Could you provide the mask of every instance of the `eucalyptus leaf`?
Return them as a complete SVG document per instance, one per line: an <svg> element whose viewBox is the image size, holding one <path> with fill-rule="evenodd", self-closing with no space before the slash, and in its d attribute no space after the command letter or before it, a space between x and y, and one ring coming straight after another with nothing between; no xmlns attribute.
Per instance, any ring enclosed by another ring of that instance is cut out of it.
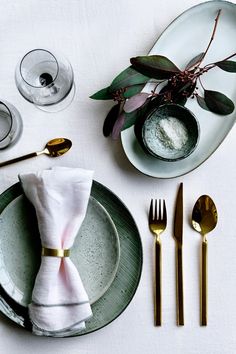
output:
<svg viewBox="0 0 236 354"><path fill-rule="evenodd" d="M196 85L194 84L194 87L192 87L193 85L192 83L184 83L180 82L180 84L178 84L174 87L169 83L161 89L160 94L169 93L169 102L177 104L184 106L186 104L187 100L187 99L192 93ZM182 94L184 90L186 94Z"/></svg>
<svg viewBox="0 0 236 354"><path fill-rule="evenodd" d="M158 107L164 103L164 99L163 95L157 95L156 97L151 99L149 103L148 101L148 110L151 110Z"/></svg>
<svg viewBox="0 0 236 354"><path fill-rule="evenodd" d="M227 115L232 113L234 109L234 103L225 95L217 91L205 90L204 92L204 96L205 102L210 111L222 115Z"/></svg>
<svg viewBox="0 0 236 354"><path fill-rule="evenodd" d="M123 126L125 122L125 113L123 112L121 112L118 117L117 120L116 120L112 130L112 134L111 135L114 140L118 139L119 136Z"/></svg>
<svg viewBox="0 0 236 354"><path fill-rule="evenodd" d="M89 97L96 100L106 100L113 99L113 96L109 89L109 87L105 87L107 88L104 88L96 92L96 93Z"/></svg>
<svg viewBox="0 0 236 354"><path fill-rule="evenodd" d="M188 64L186 65L185 69L188 70L200 63L200 62L202 59L204 55L204 52L203 52L199 54L190 60Z"/></svg>
<svg viewBox="0 0 236 354"><path fill-rule="evenodd" d="M173 103L183 106L185 106L185 105L187 101L187 97L185 96L177 96L173 101Z"/></svg>
<svg viewBox="0 0 236 354"><path fill-rule="evenodd" d="M189 81L187 82L182 84L181 82L180 85L177 85L176 92L176 93L180 94L185 93L187 97L190 97L193 93L196 87L196 82Z"/></svg>
<svg viewBox="0 0 236 354"><path fill-rule="evenodd" d="M130 59L132 66L138 71L143 74L155 79L161 80L164 79L168 79L175 74L180 72L180 71L176 65L166 57L161 55L151 55L149 56L141 56L135 57Z"/></svg>
<svg viewBox="0 0 236 354"><path fill-rule="evenodd" d="M125 113L125 122L123 127L122 130L124 130L136 124L136 123L139 118L140 117L144 116L146 112L149 107L149 101L146 101L143 106L130 113Z"/></svg>
<svg viewBox="0 0 236 354"><path fill-rule="evenodd" d="M117 104L113 106L108 113L105 119L103 127L103 134L106 138L107 137L111 134L115 123L118 117L120 110L120 104Z"/></svg>
<svg viewBox="0 0 236 354"><path fill-rule="evenodd" d="M125 113L125 122L123 128L122 126L122 131L128 128L129 128L135 124L139 114L138 110L136 110L130 113Z"/></svg>
<svg viewBox="0 0 236 354"><path fill-rule="evenodd" d="M200 107L204 109L209 111L209 109L205 101L204 97L202 97L198 95L197 96L197 101Z"/></svg>
<svg viewBox="0 0 236 354"><path fill-rule="evenodd" d="M144 85L145 84L138 84L131 86L126 88L126 89L123 95L125 99L126 98L129 98L137 94L143 89Z"/></svg>
<svg viewBox="0 0 236 354"><path fill-rule="evenodd" d="M126 101L124 105L124 111L127 113L129 113L137 109L143 105L146 101L149 95L149 93L142 92L144 93L139 93L135 95L127 100Z"/></svg>
<svg viewBox="0 0 236 354"><path fill-rule="evenodd" d="M215 63L215 65L225 71L230 72L236 73L236 63L235 61L225 60L226 61L222 61Z"/></svg>
<svg viewBox="0 0 236 354"><path fill-rule="evenodd" d="M145 114L138 115L136 121L135 125L134 126L134 131L137 141L145 153L147 153L147 150L143 142L142 133L143 125L145 122L147 118L148 114L150 111L149 106L144 113Z"/></svg>
<svg viewBox="0 0 236 354"><path fill-rule="evenodd" d="M112 82L109 89L110 92L115 92L120 89L123 88L139 84L145 84L150 78L140 73L133 68L132 67L128 67L117 76Z"/></svg>

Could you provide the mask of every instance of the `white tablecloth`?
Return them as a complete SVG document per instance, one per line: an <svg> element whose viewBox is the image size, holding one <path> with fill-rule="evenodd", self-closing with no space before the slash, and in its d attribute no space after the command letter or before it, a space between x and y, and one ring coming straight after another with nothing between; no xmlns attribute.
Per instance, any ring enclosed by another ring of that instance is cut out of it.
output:
<svg viewBox="0 0 236 354"><path fill-rule="evenodd" d="M49 139L61 136L69 138L73 141L73 150L59 159L53 159L43 156L0 169L0 193L18 180L17 174L58 165L81 167L95 170L95 179L107 186L123 200L136 220L143 241L144 261L141 281L133 300L123 314L107 327L86 336L67 339L39 338L18 327L0 315L0 354L30 353L109 354L140 353L236 354L236 280L236 233L235 229L236 197L236 143L234 127L218 150L198 169L182 177L169 180L160 180L145 176L132 167L124 153L120 141L112 141L103 137L102 128L105 115L111 105L110 102L90 100L89 96L97 90L108 85L113 77L129 64L129 57L146 54L162 31L173 19L187 8L200 2L196 0L181 1L163 0L138 1L134 0L20 0L1 0L0 41L1 45L0 68L0 97L14 104L22 114L24 126L23 134L19 143L10 149L0 152L0 161L33 151L40 150ZM76 96L70 107L56 114L42 112L22 98L15 87L14 72L17 61L29 50L38 47L62 51L71 62L75 72ZM199 326L199 276L198 261L200 236L192 230L189 220L194 202L202 194L210 194L217 204L219 215L218 227L209 236L209 325L205 328ZM147 223L147 212L151 197L165 198L168 206L168 227L162 238L163 242L163 325L160 329L153 326L152 276L152 254L153 238L149 231ZM175 246L172 234L174 203L179 182L184 182L185 207L184 224L185 327L178 328L175 323Z"/></svg>

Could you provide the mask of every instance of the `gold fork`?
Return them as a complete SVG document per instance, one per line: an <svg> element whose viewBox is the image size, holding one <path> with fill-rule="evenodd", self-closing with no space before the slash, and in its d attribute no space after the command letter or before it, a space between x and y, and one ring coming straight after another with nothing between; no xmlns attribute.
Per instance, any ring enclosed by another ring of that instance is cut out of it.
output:
<svg viewBox="0 0 236 354"><path fill-rule="evenodd" d="M160 234L166 229L167 219L165 200L163 200L163 204L160 198L158 204L156 199L154 202L152 198L149 213L149 226L150 230L155 236L154 244L155 258L155 267L154 290L154 326L161 326L162 320L162 289L161 291L162 279L161 272L162 268L162 264L161 257L162 259L161 245ZM155 203L155 208L154 206Z"/></svg>

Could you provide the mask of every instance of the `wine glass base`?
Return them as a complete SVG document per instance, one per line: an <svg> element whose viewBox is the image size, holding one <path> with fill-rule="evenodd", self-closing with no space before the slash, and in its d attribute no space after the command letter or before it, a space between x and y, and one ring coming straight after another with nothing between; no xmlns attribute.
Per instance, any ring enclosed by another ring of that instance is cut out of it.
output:
<svg viewBox="0 0 236 354"><path fill-rule="evenodd" d="M49 105L41 106L43 105L36 105L34 106L43 111L51 113L56 113L65 109L70 105L74 98L76 90L75 83L73 83L73 85L69 93L64 99L57 103Z"/></svg>

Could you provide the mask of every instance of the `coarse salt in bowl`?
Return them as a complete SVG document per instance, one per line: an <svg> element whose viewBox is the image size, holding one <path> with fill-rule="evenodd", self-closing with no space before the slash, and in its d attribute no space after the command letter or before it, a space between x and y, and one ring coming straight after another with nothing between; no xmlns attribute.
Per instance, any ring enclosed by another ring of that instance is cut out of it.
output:
<svg viewBox="0 0 236 354"><path fill-rule="evenodd" d="M174 104L164 104L153 110L149 113L142 127L142 138L144 146L147 152L153 156L166 161L177 161L185 158L191 154L195 149L198 143L200 130L198 121L190 110L180 105Z"/></svg>

